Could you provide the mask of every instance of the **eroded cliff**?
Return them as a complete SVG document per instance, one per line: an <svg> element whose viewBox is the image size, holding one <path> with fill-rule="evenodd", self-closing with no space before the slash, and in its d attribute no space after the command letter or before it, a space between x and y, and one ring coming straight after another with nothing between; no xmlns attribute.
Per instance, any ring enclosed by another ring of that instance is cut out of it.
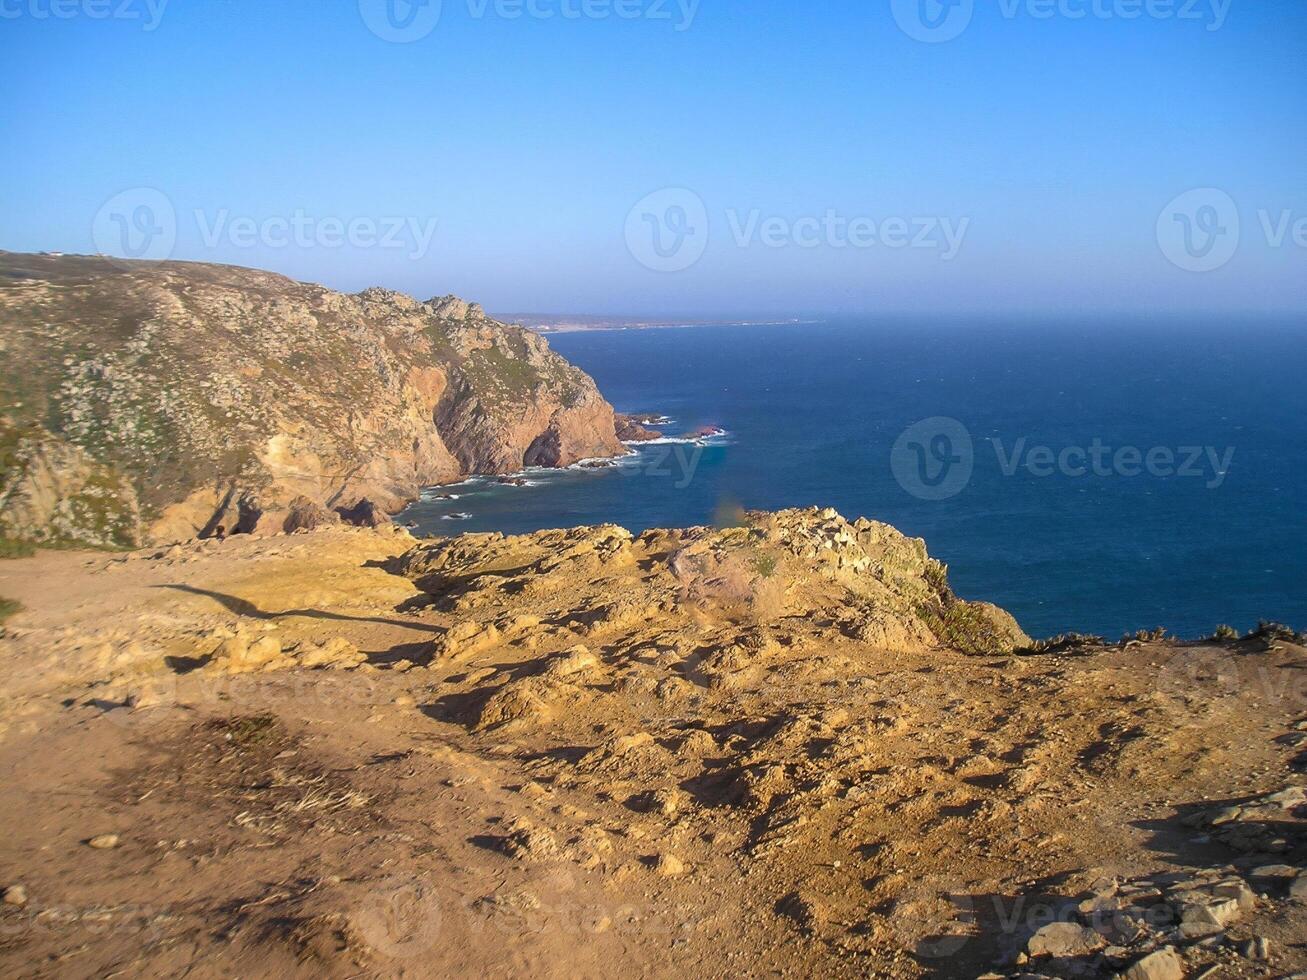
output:
<svg viewBox="0 0 1307 980"><path fill-rule="evenodd" d="M131 263L95 257L0 254L0 535L43 542L128 546L224 532L280 531L292 500L302 497L327 509L348 508L364 499L394 511L426 485L452 481L470 473L506 473L531 465L555 466L625 452L615 434L613 411L587 375L553 352L539 335L489 319L479 306L448 296L424 302L377 287L352 296L247 268L187 263Z"/></svg>

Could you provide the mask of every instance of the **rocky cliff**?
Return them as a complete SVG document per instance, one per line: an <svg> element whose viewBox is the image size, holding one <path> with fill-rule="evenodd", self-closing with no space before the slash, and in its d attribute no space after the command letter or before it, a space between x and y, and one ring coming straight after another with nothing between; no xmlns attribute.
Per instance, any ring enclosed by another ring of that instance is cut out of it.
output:
<svg viewBox="0 0 1307 980"><path fill-rule="evenodd" d="M528 465L556 466L625 452L615 434L613 411L587 375L550 350L543 337L487 318L480 307L450 296L423 302L377 287L353 296L244 268L186 263L130 263L93 257L0 254L0 535L44 542L123 546L225 532L281 531L291 503L299 497L325 509L348 508L365 499L388 511L398 509L422 488L474 473L506 473Z"/></svg>

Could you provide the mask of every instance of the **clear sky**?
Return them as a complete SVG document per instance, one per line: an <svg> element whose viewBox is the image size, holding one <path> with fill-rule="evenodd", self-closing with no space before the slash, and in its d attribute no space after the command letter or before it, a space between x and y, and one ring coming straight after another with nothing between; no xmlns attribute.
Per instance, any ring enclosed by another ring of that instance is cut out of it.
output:
<svg viewBox="0 0 1307 980"><path fill-rule="evenodd" d="M499 312L741 314L888 311L1307 311L1307 2L1296 0L974 0L612 0L293 0L0 0L0 249L141 253L258 266L352 291L376 283L425 297L454 291Z"/></svg>

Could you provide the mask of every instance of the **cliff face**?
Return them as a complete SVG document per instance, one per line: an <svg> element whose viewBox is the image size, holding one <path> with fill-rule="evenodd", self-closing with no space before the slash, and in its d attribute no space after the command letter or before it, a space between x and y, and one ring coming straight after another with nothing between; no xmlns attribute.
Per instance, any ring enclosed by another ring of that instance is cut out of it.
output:
<svg viewBox="0 0 1307 980"><path fill-rule="evenodd" d="M128 263L92 258L0 254L0 535L38 541L127 546L234 530L263 533L281 531L289 503L301 495L328 508L347 507L365 499L395 511L424 487L474 473L505 473L529 465L564 466L583 458L622 454L611 409L588 376L552 351L539 335L491 320L476 306L448 296L423 303L380 288L350 296L252 269L185 263Z"/></svg>

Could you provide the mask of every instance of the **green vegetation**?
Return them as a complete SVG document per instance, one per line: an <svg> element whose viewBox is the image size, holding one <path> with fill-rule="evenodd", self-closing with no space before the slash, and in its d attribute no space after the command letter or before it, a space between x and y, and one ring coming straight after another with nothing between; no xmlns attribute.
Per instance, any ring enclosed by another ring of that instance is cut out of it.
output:
<svg viewBox="0 0 1307 980"><path fill-rule="evenodd" d="M949 583L947 565L935 559L927 559L923 577L928 585L946 604L954 599L954 594Z"/></svg>
<svg viewBox="0 0 1307 980"><path fill-rule="evenodd" d="M773 555L760 555L754 561L755 568L760 576L764 578L771 578L774 574L776 570L778 562L777 558Z"/></svg>
<svg viewBox="0 0 1307 980"><path fill-rule="evenodd" d="M14 600L7 599L0 597L0 625L23 608L21 604Z"/></svg>
<svg viewBox="0 0 1307 980"><path fill-rule="evenodd" d="M497 395L507 399L520 400L529 396L541 382L541 376L531 364L526 361L525 354L513 357L497 346L473 352L462 365L464 373L476 388L486 394Z"/></svg>
<svg viewBox="0 0 1307 980"><path fill-rule="evenodd" d="M36 546L28 541L0 536L0 560L29 557L36 553Z"/></svg>
<svg viewBox="0 0 1307 980"><path fill-rule="evenodd" d="M1217 627L1212 638L1219 642L1232 642L1237 641L1240 637L1239 631L1228 625L1222 624Z"/></svg>
<svg viewBox="0 0 1307 980"><path fill-rule="evenodd" d="M1046 639L1036 640L1029 647L1016 651L1020 655L1056 654L1084 647L1102 647L1106 645L1106 639L1101 636L1075 633L1073 632Z"/></svg>
<svg viewBox="0 0 1307 980"><path fill-rule="evenodd" d="M919 608L918 613L938 639L947 646L970 655L984 655L999 656L1011 653L1011 642L998 633L993 620L982 606L955 600L936 609L926 605Z"/></svg>

